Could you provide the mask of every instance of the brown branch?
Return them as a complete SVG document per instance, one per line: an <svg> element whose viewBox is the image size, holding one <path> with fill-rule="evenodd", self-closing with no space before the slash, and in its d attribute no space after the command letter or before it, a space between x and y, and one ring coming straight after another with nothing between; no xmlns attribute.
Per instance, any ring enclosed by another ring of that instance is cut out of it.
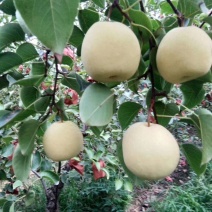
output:
<svg viewBox="0 0 212 212"><path fill-rule="evenodd" d="M123 11L119 3L119 0L114 0L113 4L111 6L108 14L108 18L110 18L111 15L114 8L117 8L124 17L130 22L132 22L131 18L129 17L127 13L123 12Z"/></svg>
<svg viewBox="0 0 212 212"><path fill-rule="evenodd" d="M49 66L48 61L48 56L50 52L50 50L46 50L45 57L45 72L44 77L47 77L48 67Z"/></svg>

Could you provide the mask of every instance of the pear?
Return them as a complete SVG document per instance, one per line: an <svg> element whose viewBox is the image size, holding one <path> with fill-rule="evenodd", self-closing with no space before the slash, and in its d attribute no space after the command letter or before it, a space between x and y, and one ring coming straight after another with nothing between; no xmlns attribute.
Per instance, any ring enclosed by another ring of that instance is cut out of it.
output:
<svg viewBox="0 0 212 212"><path fill-rule="evenodd" d="M76 124L70 121L66 121L62 122L56 122L51 125L47 129L44 134L43 139L43 144L44 150L48 158L52 159L54 161L61 161L68 160L78 155L79 153L83 148L83 136L80 130Z"/></svg>
<svg viewBox="0 0 212 212"><path fill-rule="evenodd" d="M119 82L124 81L130 78L134 75L138 68L140 60L141 55L141 51L139 43L137 38L131 29L125 25L121 23L117 22L97 22L90 27L85 36L82 45L81 54L81 58L85 69L88 75L89 75L95 80L101 82Z"/></svg>
<svg viewBox="0 0 212 212"><path fill-rule="evenodd" d="M128 169L135 175L139 178L145 180L158 180L163 178L171 174L176 168L179 162L180 154L179 147L177 142L171 133L164 127L158 124L153 124L151 123L148 127L148 123L144 122L139 122L132 125L128 128L124 134L122 144L124 161Z"/></svg>
<svg viewBox="0 0 212 212"><path fill-rule="evenodd" d="M192 25L187 27L183 27L175 28L169 31L163 38L159 45L156 57L156 61L158 70L162 77L167 81L174 84L178 84L193 80L202 76L206 74L210 70L212 63L212 42L210 37L201 29Z"/></svg>

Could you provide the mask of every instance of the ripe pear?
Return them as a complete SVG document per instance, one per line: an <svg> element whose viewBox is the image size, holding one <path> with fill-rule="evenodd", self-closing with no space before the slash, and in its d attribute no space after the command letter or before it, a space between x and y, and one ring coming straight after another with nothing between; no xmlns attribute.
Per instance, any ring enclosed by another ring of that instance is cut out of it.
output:
<svg viewBox="0 0 212 212"><path fill-rule="evenodd" d="M134 75L138 68L139 62L140 62L141 52L140 46L137 38L131 29L125 25L121 23L117 22L97 22L91 26L87 32L82 43L81 56L87 74L91 76L94 80L105 83L108 82L119 82L124 81L128 79Z"/></svg>
<svg viewBox="0 0 212 212"><path fill-rule="evenodd" d="M80 130L76 124L70 121L66 121L62 122L56 122L51 125L47 129L44 134L43 141L44 150L48 158L52 159L54 161L61 161L68 160L78 155L81 150L82 150L83 146L83 136Z"/></svg>
<svg viewBox="0 0 212 212"><path fill-rule="evenodd" d="M209 71L212 64L212 42L210 37L201 29L192 25L187 27L183 27L175 28L169 31L164 37L160 43L157 52L156 59L158 70L162 77L167 81L174 84L178 84L195 79L204 75Z"/></svg>
<svg viewBox="0 0 212 212"><path fill-rule="evenodd" d="M163 178L169 175L174 171L178 164L180 156L179 146L172 134L168 130L162 126L158 124L150 124L150 126L145 122L139 122L132 125L128 128L124 134L123 139L122 145L123 149L123 155L124 161L128 169L135 175L141 179L146 180L158 180Z"/></svg>

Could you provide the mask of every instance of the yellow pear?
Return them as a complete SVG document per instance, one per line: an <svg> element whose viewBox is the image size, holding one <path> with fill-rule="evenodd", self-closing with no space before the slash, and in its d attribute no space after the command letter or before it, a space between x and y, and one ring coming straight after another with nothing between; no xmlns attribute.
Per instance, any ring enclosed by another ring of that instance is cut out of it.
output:
<svg viewBox="0 0 212 212"><path fill-rule="evenodd" d="M117 22L97 22L90 27L85 36L82 44L81 57L87 74L91 76L95 80L101 82L120 82L128 79L134 75L138 68L139 62L140 62L141 52L140 46L137 38L131 29L125 25L121 23Z"/></svg>
<svg viewBox="0 0 212 212"><path fill-rule="evenodd" d="M150 126L145 122L139 122L132 125L128 128L124 134L123 139L122 145L123 149L123 155L124 161L128 169L138 177L144 180L156 180L161 179L169 175L174 171L178 164L180 156L179 146L172 134L168 130L162 126L158 124L150 124Z"/></svg>
<svg viewBox="0 0 212 212"><path fill-rule="evenodd" d="M70 121L66 121L62 122L56 122L51 125L47 129L44 134L43 141L44 150L47 156L48 157L54 161L62 161L71 159L73 157L77 156L82 149L83 147L83 136L80 130L76 124Z"/></svg>
<svg viewBox="0 0 212 212"><path fill-rule="evenodd" d="M162 77L167 81L174 84L182 83L188 81L195 79L204 75L209 71L212 64L212 42L210 37L201 29L197 27L193 26L183 27L175 28L169 31L164 37L159 45L157 53L156 59L158 70Z"/></svg>

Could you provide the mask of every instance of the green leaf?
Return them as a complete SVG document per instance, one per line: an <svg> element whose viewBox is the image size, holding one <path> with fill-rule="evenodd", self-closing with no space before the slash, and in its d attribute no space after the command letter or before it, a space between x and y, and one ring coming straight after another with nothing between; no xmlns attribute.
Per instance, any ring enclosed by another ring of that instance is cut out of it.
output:
<svg viewBox="0 0 212 212"><path fill-rule="evenodd" d="M71 67L73 66L73 60L68 56L63 56L61 64L67 65Z"/></svg>
<svg viewBox="0 0 212 212"><path fill-rule="evenodd" d="M70 88L74 89L77 93L81 95L80 85L79 85L77 80L76 77L76 73L72 73L70 74L66 77L65 75L64 77L61 81L62 84L65 85Z"/></svg>
<svg viewBox="0 0 212 212"><path fill-rule="evenodd" d="M174 13L173 10L168 2L165 1L161 1L159 5L161 10L161 14L170 15L168 14L173 14ZM173 0L171 1L174 6L177 7L178 1L179 0Z"/></svg>
<svg viewBox="0 0 212 212"><path fill-rule="evenodd" d="M210 16L205 17L202 21L206 22L206 23L210 24L211 27L212 25L212 17Z"/></svg>
<svg viewBox="0 0 212 212"><path fill-rule="evenodd" d="M45 74L45 64L42 62L38 62L36 63L32 63L32 68L31 72L32 76L40 75L41 76Z"/></svg>
<svg viewBox="0 0 212 212"><path fill-rule="evenodd" d="M64 76L62 80L61 81L62 84L67 86L68 87L73 89L80 95L82 95L82 93L88 85L89 85L91 84L80 77L82 76L80 76L74 72L71 72L68 76Z"/></svg>
<svg viewBox="0 0 212 212"><path fill-rule="evenodd" d="M136 2L138 4L135 4L132 8L132 9L139 10L140 10L140 6L138 1L136 0L127 0L129 5L130 5L130 6Z"/></svg>
<svg viewBox="0 0 212 212"><path fill-rule="evenodd" d="M133 190L133 184L131 182L127 181L125 182L124 183L124 189L127 191L132 192Z"/></svg>
<svg viewBox="0 0 212 212"><path fill-rule="evenodd" d="M51 171L42 171L40 174L40 175L42 178L46 178L47 179L55 185L58 184L60 179L59 178L59 177L55 172Z"/></svg>
<svg viewBox="0 0 212 212"><path fill-rule="evenodd" d="M21 150L19 146L20 145L17 145L15 150L12 162L12 164L14 171L17 180L23 181L27 180L28 177L30 173L31 157L31 155L25 155L27 156L22 155Z"/></svg>
<svg viewBox="0 0 212 212"><path fill-rule="evenodd" d="M3 180L1 181L6 180L7 180L7 176L4 170L0 170L0 180Z"/></svg>
<svg viewBox="0 0 212 212"><path fill-rule="evenodd" d="M189 108L192 108L200 103L204 99L205 91L202 83L196 83L196 81L192 81L184 83L180 86L180 88L181 92L182 90L183 96L183 102L182 104Z"/></svg>
<svg viewBox="0 0 212 212"><path fill-rule="evenodd" d="M178 7L177 7L180 12L187 18L192 18L196 15L201 12L199 5L199 3L202 1L198 0L179 0L178 3Z"/></svg>
<svg viewBox="0 0 212 212"><path fill-rule="evenodd" d="M12 85L17 84L17 85L26 86L39 86L44 79L45 78L44 75L35 75L37 76L28 77L21 79L13 83Z"/></svg>
<svg viewBox="0 0 212 212"><path fill-rule="evenodd" d="M71 36L69 40L69 43L75 47L77 48L82 45L83 40L84 38L84 34L78 27L74 25L74 28Z"/></svg>
<svg viewBox="0 0 212 212"><path fill-rule="evenodd" d="M7 75L5 74L6 75L2 75L0 78L0 89L2 89L9 86L9 83L7 79Z"/></svg>
<svg viewBox="0 0 212 212"><path fill-rule="evenodd" d="M20 97L22 102L25 107L28 107L29 106L39 98L40 94L38 89L34 87L30 86L24 86L26 87L22 87L20 91Z"/></svg>
<svg viewBox="0 0 212 212"><path fill-rule="evenodd" d="M178 27L178 21L176 17L168 16L169 17L165 17L162 21L164 27L166 32L170 31L172 29Z"/></svg>
<svg viewBox="0 0 212 212"><path fill-rule="evenodd" d="M41 166L40 167L40 171L43 171L52 169L52 162L48 161L49 160L42 159Z"/></svg>
<svg viewBox="0 0 212 212"><path fill-rule="evenodd" d="M15 10L16 12L14 5L13 0L4 0L0 5L0 10L1 10L5 13L9 15L15 16Z"/></svg>
<svg viewBox="0 0 212 212"><path fill-rule="evenodd" d="M114 95L112 91L109 88L102 84L99 84L95 83L87 87L82 96L80 101L79 106L80 115L82 122L89 126L102 126L106 125L111 121L113 114L113 107Z"/></svg>
<svg viewBox="0 0 212 212"><path fill-rule="evenodd" d="M166 93L169 93L171 90L173 86L174 85L164 80L158 73L159 72L154 72L155 87L160 91L166 91Z"/></svg>
<svg viewBox="0 0 212 212"><path fill-rule="evenodd" d="M212 158L212 113L210 114L200 114L199 117L200 126L202 142L203 142L203 150L202 161L201 163L202 165L208 163Z"/></svg>
<svg viewBox="0 0 212 212"><path fill-rule="evenodd" d="M17 50L16 53L22 58L23 62L26 62L31 60L34 59L39 56L35 48L32 44L28 43L24 43L20 45Z"/></svg>
<svg viewBox="0 0 212 212"><path fill-rule="evenodd" d="M34 149L34 146L36 133L38 129L40 124L38 120L31 119L26 121L25 121L21 126L19 130L18 135L19 143L22 155L27 156L27 155L31 155Z"/></svg>
<svg viewBox="0 0 212 212"><path fill-rule="evenodd" d="M19 113L15 114L17 115L15 116L6 123L5 122L5 126L7 124L9 124L10 126L13 125L14 121L16 123L22 121L26 118L30 116L35 114L36 112L34 110L30 110L26 109L28 110L19 110Z"/></svg>
<svg viewBox="0 0 212 212"><path fill-rule="evenodd" d="M48 106L49 106L51 99L51 97L49 96L43 96L45 97L41 97L37 100L36 101L34 105L35 107L36 112L41 113L45 113Z"/></svg>
<svg viewBox="0 0 212 212"><path fill-rule="evenodd" d="M85 151L87 155L90 160L93 160L94 156L94 151L91 149L85 148Z"/></svg>
<svg viewBox="0 0 212 212"><path fill-rule="evenodd" d="M6 197L5 199L1 197L0 200L0 206L2 207L7 201Z"/></svg>
<svg viewBox="0 0 212 212"><path fill-rule="evenodd" d="M0 51L2 51L2 50L13 42L19 41L23 41L25 39L25 35L22 29L19 24L15 23L9 23L2 26L0 28Z"/></svg>
<svg viewBox="0 0 212 212"><path fill-rule="evenodd" d="M142 107L140 104L133 102L126 102L122 104L121 104L118 111L118 119L122 128L122 130L126 129L130 124L134 118L138 115L138 113Z"/></svg>
<svg viewBox="0 0 212 212"><path fill-rule="evenodd" d="M97 127L93 126L95 127L90 127L90 128L94 134L95 134L98 138L103 130L104 130L105 126L101 127Z"/></svg>
<svg viewBox="0 0 212 212"><path fill-rule="evenodd" d="M29 191L28 191L26 195L24 200L26 207L30 206L34 201L35 203L35 191L31 190Z"/></svg>
<svg viewBox="0 0 212 212"><path fill-rule="evenodd" d="M93 9L94 8L88 8L90 9L79 10L78 17L80 26L83 32L86 33L87 31L94 23L99 21L99 16L98 12Z"/></svg>
<svg viewBox="0 0 212 212"><path fill-rule="evenodd" d="M202 151L194 145L192 144L183 144L182 147L183 152L185 155L188 162L191 167L195 172L195 173L199 176L204 173L206 169L206 165L201 165L202 155Z"/></svg>
<svg viewBox="0 0 212 212"><path fill-rule="evenodd" d="M13 184L13 190L21 186L23 186L23 184L20 180L16 180Z"/></svg>
<svg viewBox="0 0 212 212"><path fill-rule="evenodd" d="M106 7L105 6L105 0L92 0L93 2L94 3L98 6L102 8Z"/></svg>
<svg viewBox="0 0 212 212"><path fill-rule="evenodd" d="M2 212L10 212L10 207L12 206L13 202L12 201L8 201L3 205L3 209Z"/></svg>
<svg viewBox="0 0 212 212"><path fill-rule="evenodd" d="M16 117L21 111L21 110L12 111L4 110L0 110L0 128L1 128L3 127Z"/></svg>
<svg viewBox="0 0 212 212"><path fill-rule="evenodd" d="M119 179L116 179L115 182L115 189L117 190L121 189L121 188L123 185L123 181Z"/></svg>
<svg viewBox="0 0 212 212"><path fill-rule="evenodd" d="M14 67L22 64L23 62L22 58L17 54L12 52L3 52L5 53L0 53L0 74L2 74L6 71Z"/></svg>
<svg viewBox="0 0 212 212"><path fill-rule="evenodd" d="M123 20L123 16L117 8L115 8L117 7L113 8L112 14L110 16L110 19L114 21L122 22ZM110 15L108 13L110 12L110 6L105 12L105 16L106 16ZM125 20L124 24L126 22Z"/></svg>
<svg viewBox="0 0 212 212"><path fill-rule="evenodd" d="M9 212L15 212L15 203L14 201L10 207Z"/></svg>
<svg viewBox="0 0 212 212"><path fill-rule="evenodd" d="M132 9L130 10L129 11L129 15L132 20L134 23L139 25L138 27L139 31L143 32L142 33L142 39L146 40L149 39L152 35L152 25L150 20L144 12L138 10L134 10Z"/></svg>
<svg viewBox="0 0 212 212"><path fill-rule="evenodd" d="M212 70L210 70L207 74L203 75L203 76L191 81L190 82L198 84L202 84L207 83L207 82L212 83Z"/></svg>
<svg viewBox="0 0 212 212"><path fill-rule="evenodd" d="M39 169L41 165L41 161L42 161L41 155L39 151L37 151L33 154L32 163L32 170L37 171L37 169Z"/></svg>
<svg viewBox="0 0 212 212"><path fill-rule="evenodd" d="M10 145L5 146L2 148L2 152L1 153L3 154L0 154L4 157L7 157L11 155L12 155L14 148L13 144L8 144Z"/></svg>
<svg viewBox="0 0 212 212"><path fill-rule="evenodd" d="M25 22L31 33L35 35L44 45L55 53L62 54L68 40L71 35L76 15L77 15L78 9L79 0L74 0L70 1L64 0L60 0L59 4L57 0L21 0L23 1L18 0L14 0L15 5L17 10L19 11L21 16Z"/></svg>
<svg viewBox="0 0 212 212"><path fill-rule="evenodd" d="M179 109L176 104L172 103L165 104L162 102L156 102L155 105L155 107L157 115L166 116L175 116L177 113L178 115ZM166 127L169 123L169 122L171 119L171 117L158 117L158 123L163 126Z"/></svg>
<svg viewBox="0 0 212 212"><path fill-rule="evenodd" d="M60 116L61 120L65 121L69 119L64 108L65 108L64 102L64 98L62 98L56 103L56 107L54 107L54 111L57 113L58 113L58 109L57 108L61 109L60 110Z"/></svg>

